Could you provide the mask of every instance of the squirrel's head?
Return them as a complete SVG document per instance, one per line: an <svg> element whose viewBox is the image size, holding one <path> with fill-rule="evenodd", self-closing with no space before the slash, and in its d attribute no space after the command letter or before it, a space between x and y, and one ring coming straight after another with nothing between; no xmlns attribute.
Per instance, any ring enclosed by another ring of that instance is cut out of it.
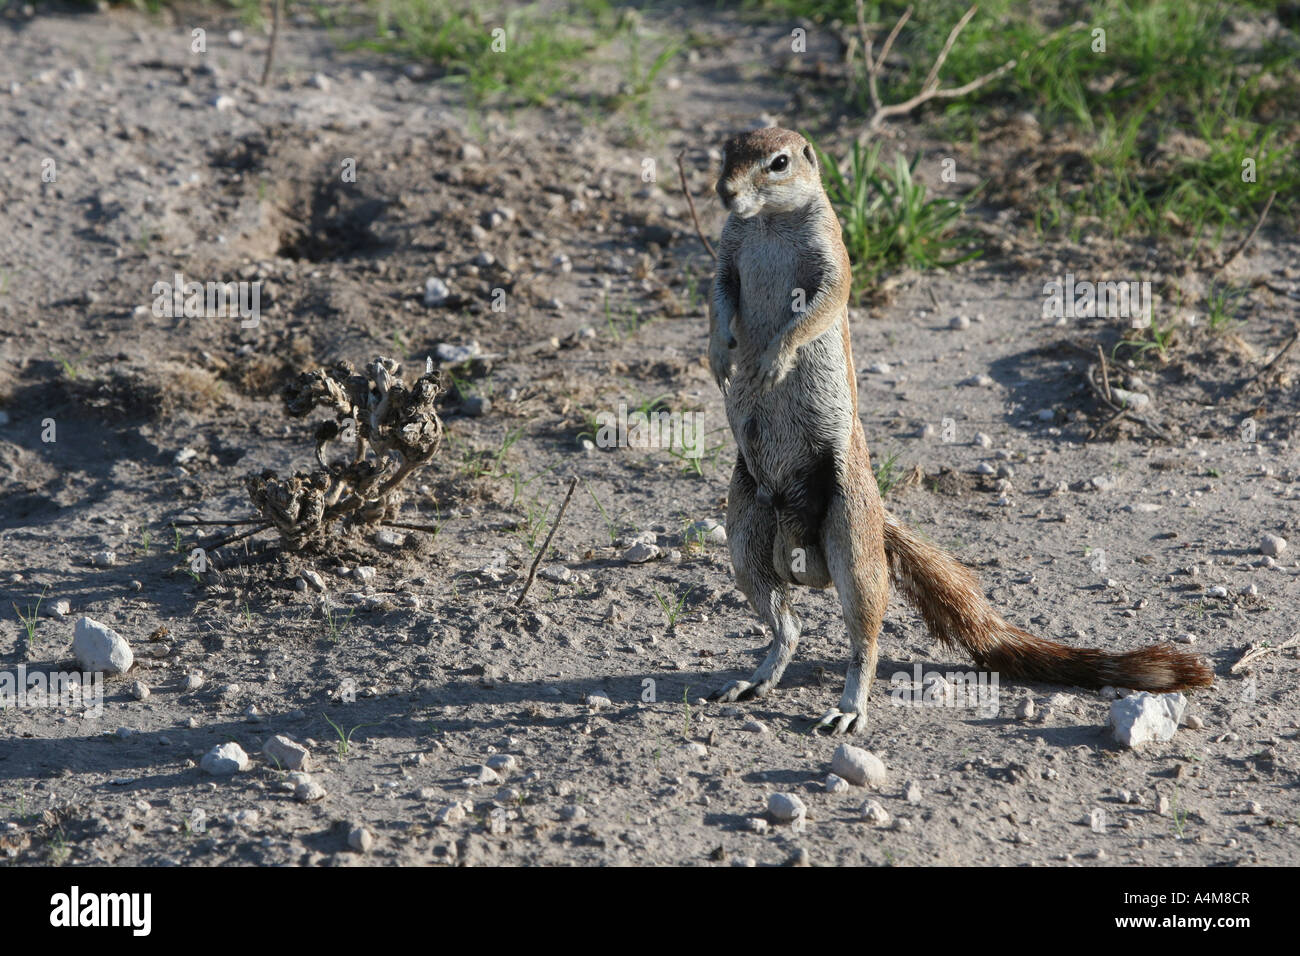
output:
<svg viewBox="0 0 1300 956"><path fill-rule="evenodd" d="M806 206L822 192L818 163L812 146L798 133L774 127L755 130L738 135L727 141L723 149L723 170L715 188L725 207L740 218L748 219L757 215L790 212Z"/></svg>

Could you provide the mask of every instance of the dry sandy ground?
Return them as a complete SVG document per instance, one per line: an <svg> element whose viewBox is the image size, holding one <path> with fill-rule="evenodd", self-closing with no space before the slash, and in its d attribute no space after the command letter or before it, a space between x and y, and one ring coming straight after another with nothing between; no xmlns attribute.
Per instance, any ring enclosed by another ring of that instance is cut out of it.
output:
<svg viewBox="0 0 1300 956"><path fill-rule="evenodd" d="M1150 415L1174 433L1168 444L1125 421L1089 439L1108 416L1084 386L1085 348L1115 341L1120 320L1043 321L1043 283L1063 274L1195 284L1204 278L1171 249L1039 241L1014 207L972 210L985 255L953 272L901 273L852 316L862 415L873 454L926 477L890 493L889 507L973 566L1008 618L1055 640L1119 650L1193 634L1217 681L1189 704L1204 726L1138 752L1121 749L1105 730L1108 702L1080 688L1003 684L998 712L890 706L889 680L897 671L969 669L934 646L917 619L895 601L886 624L866 746L889 768L883 789L826 792L834 741L810 735L811 720L838 699L848 649L833 593L801 594L806 637L780 691L763 701L722 707L699 699L756 666L768 639L732 584L726 546L682 539L692 521L722 518L734 447L703 361L709 265L677 189L673 158L684 146L706 233L722 226L709 190L723 136L765 117L799 128L806 94L770 72L783 30L686 12L696 27L726 40L669 69L683 85L656 98L657 131L631 146L622 120L576 111L465 114L452 92L364 54L341 52L325 33L301 22L286 31L276 80L260 90L261 37L231 47L228 22L210 21L207 55L190 54L188 20L156 21L125 13L6 19L0 27L0 122L10 147L0 195L0 607L0 671L71 669L73 624L83 614L112 626L136 648L135 668L107 682L101 714L49 707L0 710L0 860L33 864L784 864L1276 864L1296 862L1297 660L1294 649L1270 654L1248 675L1229 669L1251 643L1291 638L1300 591L1294 546L1269 566L1258 550L1265 532L1296 540L1299 491L1293 380L1243 387L1290 333L1300 293L1294 240L1267 226L1234 269L1251 288L1247 322L1232 339L1186 332L1170 363L1132 370L1154 394ZM442 526L385 549L363 534L339 537L323 555L279 555L269 534L228 548L201 581L187 574L169 523L180 516L246 517L245 473L309 467L311 446L275 395L287 372L392 354L419 370L438 345L473 343L490 357L458 371L486 407L444 410L450 440L402 505L408 521ZM653 400L702 414L710 450L695 471L663 449L585 449L588 416ZM196 281L262 280L262 319L156 317L152 287L179 272ZM938 188L938 157L958 156L961 188L1000 176L998 143L1018 140L994 121L977 161L921 121L892 131ZM307 743L325 797L306 803L261 748L276 733ZM513 607L534 552L541 509L550 521L570 473L582 480L524 610ZM772 792L797 793L809 808L806 826L753 829ZM197 765L210 748L233 740L253 758L246 772L214 778ZM651 532L663 556L641 565L622 559L633 537ZM449 284L456 306L423 304L429 277ZM45 596L31 645L16 614ZM482 765L504 754L503 781L475 783ZM859 810L872 798L897 822L876 827ZM358 826L374 836L367 853L348 846ZM609 62L584 80L596 87L618 73ZM657 161L658 183L640 180L645 157ZM503 313L488 308L495 288L507 290ZM672 627L660 600L683 609Z"/></svg>

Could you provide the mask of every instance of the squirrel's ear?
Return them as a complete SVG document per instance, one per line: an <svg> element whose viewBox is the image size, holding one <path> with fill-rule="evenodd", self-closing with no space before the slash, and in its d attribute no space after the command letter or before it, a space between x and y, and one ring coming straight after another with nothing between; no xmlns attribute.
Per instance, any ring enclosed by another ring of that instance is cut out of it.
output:
<svg viewBox="0 0 1300 956"><path fill-rule="evenodd" d="M818 164L813 150L810 144L805 144L803 151L803 155L814 170L818 170Z"/></svg>

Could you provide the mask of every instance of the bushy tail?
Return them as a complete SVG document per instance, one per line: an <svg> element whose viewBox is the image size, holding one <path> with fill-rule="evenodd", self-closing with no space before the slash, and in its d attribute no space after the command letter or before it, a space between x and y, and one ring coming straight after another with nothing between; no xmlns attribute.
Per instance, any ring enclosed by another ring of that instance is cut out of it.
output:
<svg viewBox="0 0 1300 956"><path fill-rule="evenodd" d="M1108 685L1155 692L1167 692L1211 685L1214 675L1202 658L1163 646L1152 646L1117 655L1097 649L1075 648L1040 638L1005 622L988 603L973 572L947 553L925 541L887 512L885 520L885 549L894 586L919 613L933 635L950 648L963 647L978 665L1006 677L1094 688Z"/></svg>

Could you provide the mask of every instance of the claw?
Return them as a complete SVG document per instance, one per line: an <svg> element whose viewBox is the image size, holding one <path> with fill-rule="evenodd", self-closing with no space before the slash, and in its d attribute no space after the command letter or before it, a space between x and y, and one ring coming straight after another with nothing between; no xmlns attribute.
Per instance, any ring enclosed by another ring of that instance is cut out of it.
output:
<svg viewBox="0 0 1300 956"><path fill-rule="evenodd" d="M865 730L866 722L865 715L855 712L843 712L835 708L830 708L811 729L814 734L824 733L829 736L842 735L850 735Z"/></svg>

